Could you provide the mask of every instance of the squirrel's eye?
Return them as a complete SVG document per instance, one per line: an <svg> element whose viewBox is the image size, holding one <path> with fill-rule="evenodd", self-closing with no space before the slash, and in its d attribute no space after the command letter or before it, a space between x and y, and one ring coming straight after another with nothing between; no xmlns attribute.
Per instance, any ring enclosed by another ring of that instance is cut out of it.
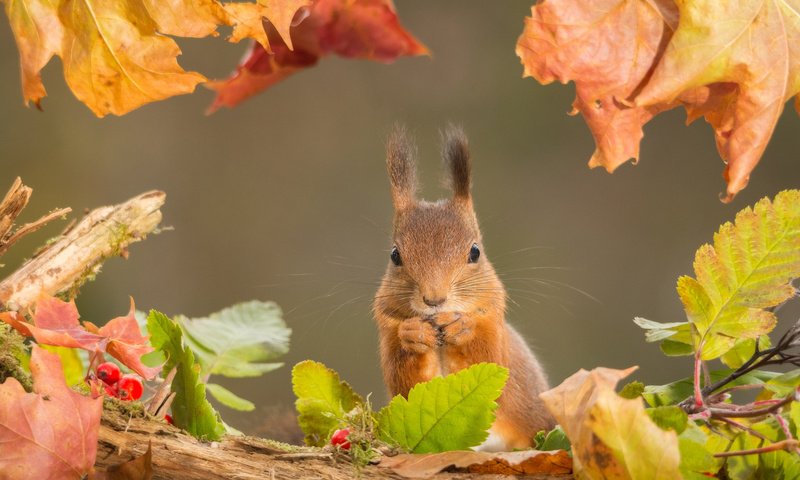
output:
<svg viewBox="0 0 800 480"><path fill-rule="evenodd" d="M480 256L480 250L477 244L473 244L470 250L468 259L468 263L476 263L478 260Z"/></svg>
<svg viewBox="0 0 800 480"><path fill-rule="evenodd" d="M399 252L396 246L394 246L391 251L390 256L392 263L397 266L401 266L402 264L402 260Z"/></svg>

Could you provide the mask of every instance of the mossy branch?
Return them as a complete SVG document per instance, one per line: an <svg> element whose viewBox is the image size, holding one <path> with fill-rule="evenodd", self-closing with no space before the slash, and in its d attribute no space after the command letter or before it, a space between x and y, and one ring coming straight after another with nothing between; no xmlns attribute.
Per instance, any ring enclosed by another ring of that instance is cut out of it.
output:
<svg viewBox="0 0 800 480"><path fill-rule="evenodd" d="M159 191L151 191L114 206L99 207L88 214L76 225L63 233L0 283L0 305L3 309L22 310L33 304L41 293L52 295L66 292L72 297L81 285L96 274L104 260L112 256L121 256L127 259L127 249L130 244L141 240L156 229L162 218L160 208L164 203L166 195Z"/></svg>

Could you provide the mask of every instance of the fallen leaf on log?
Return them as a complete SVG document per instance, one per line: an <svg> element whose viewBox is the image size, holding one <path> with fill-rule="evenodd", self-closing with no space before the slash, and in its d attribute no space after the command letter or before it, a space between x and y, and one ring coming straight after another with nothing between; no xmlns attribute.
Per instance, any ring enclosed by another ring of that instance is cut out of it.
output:
<svg viewBox="0 0 800 480"><path fill-rule="evenodd" d="M153 478L152 455L152 444L150 442L145 453L128 461L108 467L107 471L97 472L90 476L90 480L150 480Z"/></svg>
<svg viewBox="0 0 800 480"><path fill-rule="evenodd" d="M572 459L565 450L549 451L527 450L523 451L494 453L470 451L454 451L431 454L402 454L391 457L383 457L379 466L391 470L395 473L407 478L429 478L446 469L453 468L471 473L513 475L530 475L534 474L567 475L572 474Z"/></svg>
<svg viewBox="0 0 800 480"><path fill-rule="evenodd" d="M8 378L0 387L0 477L13 479L20 478L51 479L80 479L91 470L95 462L103 398L92 399L71 390L65 383L58 355L33 346L30 367L34 382L34 393L27 393L16 379Z"/></svg>

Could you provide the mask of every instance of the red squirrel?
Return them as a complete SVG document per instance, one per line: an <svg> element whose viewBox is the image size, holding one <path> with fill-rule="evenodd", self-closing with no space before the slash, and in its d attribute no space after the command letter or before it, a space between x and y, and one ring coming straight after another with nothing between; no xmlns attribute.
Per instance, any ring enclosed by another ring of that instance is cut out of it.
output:
<svg viewBox="0 0 800 480"><path fill-rule="evenodd" d="M499 401L497 416L487 440L480 448L486 450L505 450L529 448L537 431L553 428L554 421L537 395L548 389L545 373L536 358L517 331L505 321L507 292L485 254L471 195L471 163L467 139L460 129L450 126L443 135L443 158L449 170L453 198L431 202L416 199L415 147L402 127L398 127L390 134L387 144L387 165L394 208L393 239L390 261L374 300L373 309L379 332L380 356L384 380L391 395L406 395L415 384L452 373L481 362L493 362L509 369L509 378Z"/></svg>

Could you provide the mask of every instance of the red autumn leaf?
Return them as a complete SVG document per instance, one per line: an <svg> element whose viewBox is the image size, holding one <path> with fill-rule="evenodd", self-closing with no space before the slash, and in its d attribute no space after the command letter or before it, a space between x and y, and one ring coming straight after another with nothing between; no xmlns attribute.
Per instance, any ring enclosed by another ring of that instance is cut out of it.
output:
<svg viewBox="0 0 800 480"><path fill-rule="evenodd" d="M66 479L80 479L92 469L95 461L102 404L102 398L89 398L72 391L65 383L58 355L34 346L31 357L30 367L34 382L34 393L27 393L16 379L10 378L0 385L0 473L3 478L28 478L61 480Z"/></svg>
<svg viewBox="0 0 800 480"><path fill-rule="evenodd" d="M383 457L379 463L380 467L392 470L395 474L408 478L430 478L444 470L453 468L473 473L503 475L569 475L572 471L572 459L565 450L551 451L545 451L525 450L527 451L503 452L496 453L469 451L455 451L427 454L401 454L391 457Z"/></svg>
<svg viewBox="0 0 800 480"><path fill-rule="evenodd" d="M401 56L427 54L428 50L401 26L391 0L316 0L308 11L308 17L290 29L293 51L289 48L275 29L265 24L272 54L257 44L253 45L248 55L232 76L223 81L211 82L207 85L218 93L209 109L210 113L222 106L232 107L303 68L313 65L322 57L333 54L348 58L359 58L385 62L390 62Z"/></svg>
<svg viewBox="0 0 800 480"><path fill-rule="evenodd" d="M117 317L101 328L97 327L89 322L79 323L79 314L73 301L65 302L54 297L43 295L37 301L35 312L31 323L25 322L17 312L8 312L0 313L0 320L9 324L21 333L32 337L40 344L86 349L91 352L108 353L146 379L152 379L161 369L148 367L141 362L141 356L154 350L142 334L134 316L135 309L132 298L130 312L125 317Z"/></svg>

